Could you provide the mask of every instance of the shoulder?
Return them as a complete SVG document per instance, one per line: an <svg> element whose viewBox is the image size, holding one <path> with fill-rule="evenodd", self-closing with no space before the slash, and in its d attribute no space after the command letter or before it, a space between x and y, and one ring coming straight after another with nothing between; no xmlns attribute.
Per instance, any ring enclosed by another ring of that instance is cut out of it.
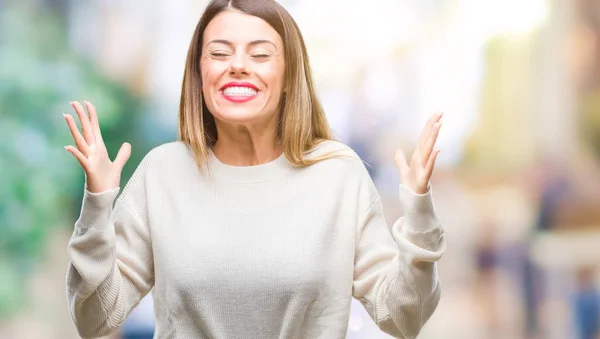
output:
<svg viewBox="0 0 600 339"><path fill-rule="evenodd" d="M164 173L164 171L187 166L189 164L193 164L193 156L187 145L180 141L172 141L174 142L169 142L158 145L148 151L139 164L139 170L142 170L145 174L160 173Z"/></svg>
<svg viewBox="0 0 600 339"><path fill-rule="evenodd" d="M308 158L319 158L324 156L328 158L310 166L307 170L313 174L313 178L327 187L339 185L341 191L348 192L352 191L351 195L356 197L361 204L369 204L378 194L377 190L367 170L366 166L368 166L351 147L339 141L331 140L327 140L322 142L310 152L307 155Z"/></svg>

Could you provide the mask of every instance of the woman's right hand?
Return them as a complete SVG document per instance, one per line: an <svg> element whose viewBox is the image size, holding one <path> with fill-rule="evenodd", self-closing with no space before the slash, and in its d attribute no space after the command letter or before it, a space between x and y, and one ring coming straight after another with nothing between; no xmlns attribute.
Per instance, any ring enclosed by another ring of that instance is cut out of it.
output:
<svg viewBox="0 0 600 339"><path fill-rule="evenodd" d="M86 113L82 105L76 101L70 103L75 110L81 123L83 136L79 131L73 117L69 114L63 114L74 140L76 147L70 145L65 147L78 161L85 172L86 178L86 185L89 192L95 193L99 193L119 187L121 172L131 153L131 145L125 142L121 147L114 161L110 160L107 150L103 141L95 107L91 103L84 101L89 117Z"/></svg>

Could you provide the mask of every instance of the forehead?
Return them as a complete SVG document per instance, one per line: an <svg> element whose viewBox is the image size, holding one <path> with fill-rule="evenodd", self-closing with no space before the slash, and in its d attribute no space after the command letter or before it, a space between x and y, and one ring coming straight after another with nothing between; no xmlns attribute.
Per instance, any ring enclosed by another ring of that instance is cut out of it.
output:
<svg viewBox="0 0 600 339"><path fill-rule="evenodd" d="M227 10L218 14L210 21L205 30L203 40L204 44L214 39L224 39L232 42L235 44L243 44L257 40L269 40L278 45L282 45L282 40L278 33L265 21L261 18L244 13L237 10Z"/></svg>

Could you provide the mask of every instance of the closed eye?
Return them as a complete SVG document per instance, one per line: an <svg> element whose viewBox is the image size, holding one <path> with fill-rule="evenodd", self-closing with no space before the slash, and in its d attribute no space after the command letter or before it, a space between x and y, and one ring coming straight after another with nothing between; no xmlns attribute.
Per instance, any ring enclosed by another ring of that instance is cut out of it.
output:
<svg viewBox="0 0 600 339"><path fill-rule="evenodd" d="M257 55L252 55L252 58L259 59L265 59L270 57L272 55L266 54L255 54Z"/></svg>

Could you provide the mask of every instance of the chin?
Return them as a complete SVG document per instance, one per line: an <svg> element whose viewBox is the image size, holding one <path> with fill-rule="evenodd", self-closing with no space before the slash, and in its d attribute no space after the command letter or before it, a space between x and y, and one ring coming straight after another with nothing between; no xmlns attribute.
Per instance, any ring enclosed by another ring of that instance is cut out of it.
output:
<svg viewBox="0 0 600 339"><path fill-rule="evenodd" d="M230 109L219 112L217 114L213 114L217 119L227 123L240 124L246 124L250 123L259 122L268 119L269 117L255 110L236 108L238 109Z"/></svg>

